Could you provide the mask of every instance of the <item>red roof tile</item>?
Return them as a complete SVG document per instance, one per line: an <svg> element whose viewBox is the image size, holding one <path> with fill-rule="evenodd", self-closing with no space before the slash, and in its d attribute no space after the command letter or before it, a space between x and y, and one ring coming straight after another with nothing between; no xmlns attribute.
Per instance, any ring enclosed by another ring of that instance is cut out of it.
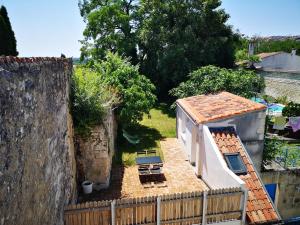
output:
<svg viewBox="0 0 300 225"><path fill-rule="evenodd" d="M280 219L272 205L264 188L254 169L253 165L250 159L247 155L237 135L233 129L223 128L211 128L212 137L213 137L221 153L234 152L242 154L242 159L247 168L247 174L238 176L244 181L246 186L248 189L248 199L246 211L247 217L249 224L259 224L279 221Z"/></svg>
<svg viewBox="0 0 300 225"><path fill-rule="evenodd" d="M262 104L254 102L245 98L232 94L228 92L222 92L218 94L201 95L185 98L177 100L177 104L181 106L193 119L197 123L202 123L210 121L218 120L231 117L236 115L243 114L253 111L265 110L266 106Z"/></svg>

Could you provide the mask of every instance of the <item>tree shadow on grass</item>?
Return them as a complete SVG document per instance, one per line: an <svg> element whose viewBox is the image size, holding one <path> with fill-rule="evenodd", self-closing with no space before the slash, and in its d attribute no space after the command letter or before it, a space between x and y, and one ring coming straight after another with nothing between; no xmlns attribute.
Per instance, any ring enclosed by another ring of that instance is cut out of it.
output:
<svg viewBox="0 0 300 225"><path fill-rule="evenodd" d="M117 144L117 151L115 155L114 162L114 163L118 164L133 165L135 162L136 154L138 151L154 149L157 150L157 154L160 155L160 151L159 142L163 137L158 130L139 124L136 125L126 129L127 132L131 135L136 135L140 138L140 142L137 144L131 144L124 138L122 133L122 129L119 129L118 133Z"/></svg>
<svg viewBox="0 0 300 225"><path fill-rule="evenodd" d="M171 104L165 103L159 103L156 107L157 109L162 111L162 113L167 115L172 118L175 118L176 116L176 110L172 108L171 109Z"/></svg>

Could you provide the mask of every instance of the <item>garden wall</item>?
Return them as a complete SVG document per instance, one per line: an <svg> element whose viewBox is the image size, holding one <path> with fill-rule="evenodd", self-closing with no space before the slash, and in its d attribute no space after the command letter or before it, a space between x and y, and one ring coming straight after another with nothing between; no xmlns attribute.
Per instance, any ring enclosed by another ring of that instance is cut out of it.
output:
<svg viewBox="0 0 300 225"><path fill-rule="evenodd" d="M300 208L300 169L296 169L294 170L274 171L270 171L261 173L261 177L264 184L277 184L277 188L275 200L275 204L282 218L286 219L299 216Z"/></svg>
<svg viewBox="0 0 300 225"><path fill-rule="evenodd" d="M72 72L72 63L70 59L56 58L19 58L5 57L0 59L0 221L0 225L25 224L36 225L34 224L55 225L63 224L63 213L64 205L68 204L76 198L76 167L74 154L72 121L69 111L69 83Z"/></svg>
<svg viewBox="0 0 300 225"><path fill-rule="evenodd" d="M287 96L287 97L289 101L293 101L297 103L300 103L300 80L296 80L279 78L275 78L265 77L265 79L266 87L264 92L268 95L272 96L276 98L278 97Z"/></svg>
<svg viewBox="0 0 300 225"><path fill-rule="evenodd" d="M78 179L79 183L85 180L89 180L95 183L100 183L101 188L106 188L109 186L112 161L112 158L114 154L117 125L112 109L108 109L103 119L101 124L91 128L91 133L86 137L76 135L76 158L78 170Z"/></svg>

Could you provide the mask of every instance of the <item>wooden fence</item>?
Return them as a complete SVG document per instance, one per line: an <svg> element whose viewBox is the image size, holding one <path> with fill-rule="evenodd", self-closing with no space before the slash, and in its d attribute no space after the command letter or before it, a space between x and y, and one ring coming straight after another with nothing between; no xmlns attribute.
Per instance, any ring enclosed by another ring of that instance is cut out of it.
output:
<svg viewBox="0 0 300 225"><path fill-rule="evenodd" d="M207 192L201 192L183 193L128 199L122 199L110 201L90 202L74 205L67 206L65 210L65 225L132 225L136 224L151 225L158 225L162 224L167 225L181 225L214 223L232 220L241 220L244 218L245 208L244 210L246 198L243 191L239 188L230 188L228 189L211 190Z"/></svg>

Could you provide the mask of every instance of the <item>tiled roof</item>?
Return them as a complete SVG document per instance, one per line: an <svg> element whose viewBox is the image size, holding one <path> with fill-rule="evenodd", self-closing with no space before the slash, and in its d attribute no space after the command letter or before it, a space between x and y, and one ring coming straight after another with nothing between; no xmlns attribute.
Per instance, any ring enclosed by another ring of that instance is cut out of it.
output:
<svg viewBox="0 0 300 225"><path fill-rule="evenodd" d="M284 52L271 52L267 53L261 53L257 55L260 59L266 58L272 56L283 53Z"/></svg>
<svg viewBox="0 0 300 225"><path fill-rule="evenodd" d="M223 92L216 94L202 95L189 97L177 100L177 104L178 104L193 118L196 123L201 123L232 117L232 116L247 113L253 111L263 110L267 107L261 104L260 104L239 96L232 94L228 92Z"/></svg>
<svg viewBox="0 0 300 225"><path fill-rule="evenodd" d="M21 63L28 63L45 62L49 61L54 62L68 62L72 60L70 58L54 57L23 57L5 56L0 56L0 63L10 63L14 62Z"/></svg>
<svg viewBox="0 0 300 225"><path fill-rule="evenodd" d="M245 183L248 190L248 200L246 210L247 219L250 224L258 224L274 222L279 222L279 217L274 209L266 192L263 187L263 185L254 169L254 167L251 161L242 146L242 144L238 138L234 128L230 127L224 128L210 128L213 137L221 153L240 153L243 161L247 168L247 175L238 175Z"/></svg>

